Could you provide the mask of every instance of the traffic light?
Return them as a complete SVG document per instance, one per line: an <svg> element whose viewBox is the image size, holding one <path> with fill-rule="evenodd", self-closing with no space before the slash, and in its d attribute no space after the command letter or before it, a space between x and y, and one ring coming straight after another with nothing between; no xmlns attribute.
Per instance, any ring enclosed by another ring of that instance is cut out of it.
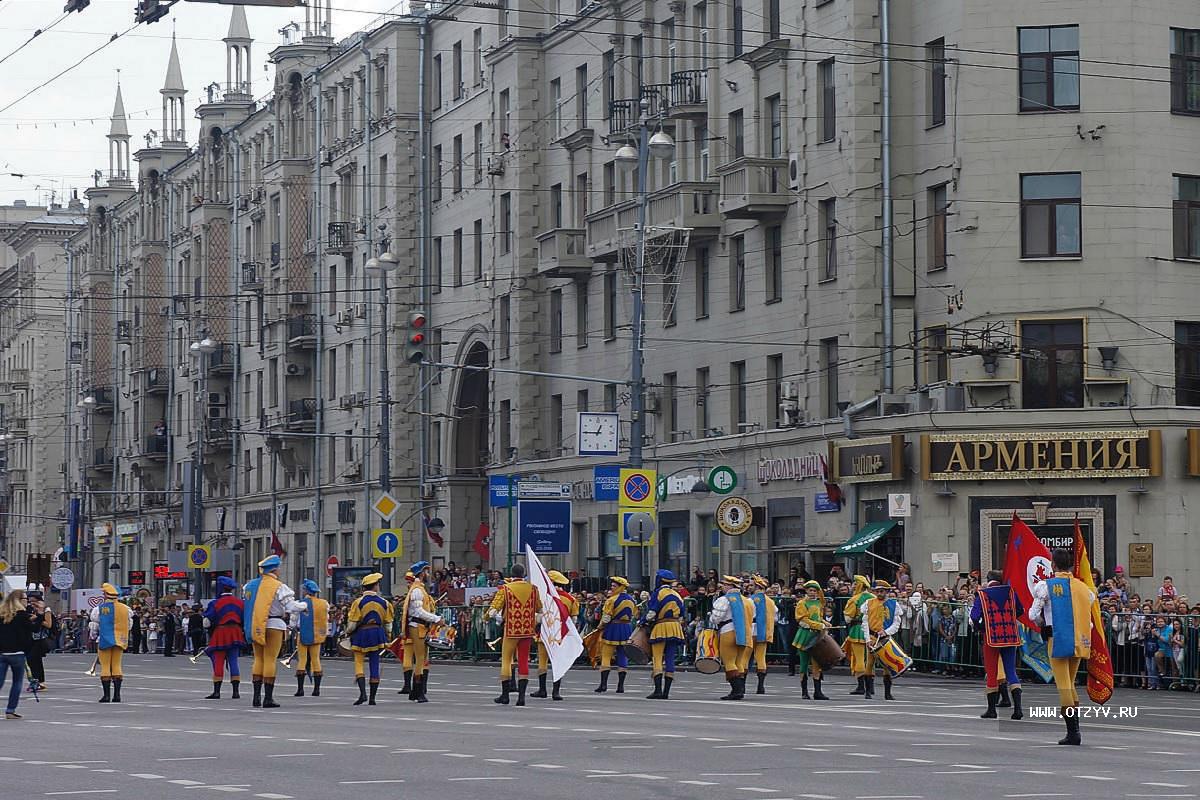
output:
<svg viewBox="0 0 1200 800"><path fill-rule="evenodd" d="M67 0L66 4L64 7L64 13L79 12L83 11L90 4L90 0Z"/></svg>
<svg viewBox="0 0 1200 800"><path fill-rule="evenodd" d="M410 363L419 364L426 360L426 325L427 319L425 313L418 311L408 312L405 339L405 360Z"/></svg>
<svg viewBox="0 0 1200 800"><path fill-rule="evenodd" d="M171 3L160 0L139 0L135 8L135 22L149 24L157 21L169 13Z"/></svg>

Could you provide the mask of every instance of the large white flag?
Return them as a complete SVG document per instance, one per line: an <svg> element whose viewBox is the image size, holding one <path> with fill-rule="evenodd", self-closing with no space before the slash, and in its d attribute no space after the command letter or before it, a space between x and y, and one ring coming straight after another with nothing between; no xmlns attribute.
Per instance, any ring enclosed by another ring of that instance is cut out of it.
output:
<svg viewBox="0 0 1200 800"><path fill-rule="evenodd" d="M540 640L548 652L553 681L560 680L583 652L584 646L573 619L569 615L556 587L550 580L546 570L532 549L528 544L526 554L530 581L538 590L542 606L542 613L540 629Z"/></svg>

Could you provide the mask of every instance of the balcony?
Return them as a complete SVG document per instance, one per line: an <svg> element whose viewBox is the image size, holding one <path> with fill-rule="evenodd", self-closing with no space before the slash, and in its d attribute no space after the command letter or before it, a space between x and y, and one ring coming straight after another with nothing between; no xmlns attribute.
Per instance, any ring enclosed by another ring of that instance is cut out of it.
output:
<svg viewBox="0 0 1200 800"><path fill-rule="evenodd" d="M720 178L720 194L719 209L722 216L731 219L768 219L784 215L795 198L788 189L787 177L788 163L786 159L749 158L743 157L720 167L716 171Z"/></svg>
<svg viewBox="0 0 1200 800"><path fill-rule="evenodd" d="M112 472L114 468L114 450L110 447L102 447L93 449L92 458L88 468L101 472Z"/></svg>
<svg viewBox="0 0 1200 800"><path fill-rule="evenodd" d="M204 420L204 441L207 446L214 449L223 450L231 448L233 443L234 427L233 420L225 417L211 417Z"/></svg>
<svg viewBox="0 0 1200 800"><path fill-rule="evenodd" d="M11 369L9 372L9 383L14 390L19 389L28 389L30 377L28 369Z"/></svg>
<svg viewBox="0 0 1200 800"><path fill-rule="evenodd" d="M637 201L627 200L603 208L585 217L586 255L593 260L612 263L617 261L623 236L628 236L636 224L637 214Z"/></svg>
<svg viewBox="0 0 1200 800"><path fill-rule="evenodd" d="M130 322L126 320L122 320L116 322L116 340L118 344L130 344L132 340L132 326Z"/></svg>
<svg viewBox="0 0 1200 800"><path fill-rule="evenodd" d="M112 386L93 386L86 395L95 400L92 406L94 411L98 412L107 413L112 412L114 405Z"/></svg>
<svg viewBox="0 0 1200 800"><path fill-rule="evenodd" d="M7 481L9 486L26 486L28 481L27 471L23 469L11 469L7 471Z"/></svg>
<svg viewBox="0 0 1200 800"><path fill-rule="evenodd" d="M672 73L670 103L668 115L672 117L708 117L707 97L707 83L708 71L703 69L679 71Z"/></svg>
<svg viewBox="0 0 1200 800"><path fill-rule="evenodd" d="M28 436L28 419L24 417L13 417L8 420L8 432L14 436Z"/></svg>
<svg viewBox="0 0 1200 800"><path fill-rule="evenodd" d="M638 124L640 119L639 102L637 98L610 101L608 112L608 122L610 134L615 136L626 132Z"/></svg>
<svg viewBox="0 0 1200 800"><path fill-rule="evenodd" d="M142 386L144 394L151 395L165 394L169 391L170 385L170 373L169 368L163 367L153 367L143 370L143 382Z"/></svg>
<svg viewBox="0 0 1200 800"><path fill-rule="evenodd" d="M218 345L217 349L207 355L206 363L209 376L231 374L236 370L239 352L237 345L225 343Z"/></svg>
<svg viewBox="0 0 1200 800"><path fill-rule="evenodd" d="M288 411L283 421L283 428L288 431L312 431L315 427L317 408L317 401L314 397L288 401Z"/></svg>
<svg viewBox="0 0 1200 800"><path fill-rule="evenodd" d="M648 199L647 222L648 227L671 227L692 229L692 239L714 236L719 232L721 221L717 208L719 187L718 182L677 182L650 194Z"/></svg>
<svg viewBox="0 0 1200 800"><path fill-rule="evenodd" d="M140 456L155 461L161 461L165 460L168 454L169 446L169 438L165 433L162 435L151 435L143 438Z"/></svg>
<svg viewBox="0 0 1200 800"><path fill-rule="evenodd" d="M538 273L549 278L585 278L592 271L592 262L586 252L585 231L580 229L557 228L541 234L537 237L538 245Z"/></svg>
<svg viewBox="0 0 1200 800"><path fill-rule="evenodd" d="M241 266L241 271L240 286L243 291L254 291L263 289L263 265L259 262L243 262Z"/></svg>
<svg viewBox="0 0 1200 800"><path fill-rule="evenodd" d="M167 493L151 491L149 492L144 492L141 496L142 505L146 507L157 508L167 507Z"/></svg>
<svg viewBox="0 0 1200 800"><path fill-rule="evenodd" d="M336 254L349 255L353 253L355 237L354 224L350 222L330 222L328 225L325 252L329 254Z"/></svg>
<svg viewBox="0 0 1200 800"><path fill-rule="evenodd" d="M290 316L287 320L287 342L289 348L298 349L309 349L315 347L316 343L318 322L316 314L301 314Z"/></svg>

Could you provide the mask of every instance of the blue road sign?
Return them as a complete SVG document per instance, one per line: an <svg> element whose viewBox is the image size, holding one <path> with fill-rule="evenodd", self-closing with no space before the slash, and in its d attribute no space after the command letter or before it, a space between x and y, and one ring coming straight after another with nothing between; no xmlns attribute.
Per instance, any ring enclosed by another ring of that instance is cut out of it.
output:
<svg viewBox="0 0 1200 800"><path fill-rule="evenodd" d="M514 479L510 490L509 475L490 475L489 480L489 506L493 508L507 508L513 506L517 485Z"/></svg>
<svg viewBox="0 0 1200 800"><path fill-rule="evenodd" d="M526 545L530 546L536 554L565 554L570 552L570 543L572 511L572 503L568 500L544 500L522 499L517 502L519 541L519 551L523 551Z"/></svg>
<svg viewBox="0 0 1200 800"><path fill-rule="evenodd" d="M376 558L390 558L398 556L401 548L401 538L399 529L388 528L373 530L372 555Z"/></svg>
<svg viewBox="0 0 1200 800"><path fill-rule="evenodd" d="M618 501L620 494L620 466L596 466L593 471L594 475L593 500L598 501Z"/></svg>
<svg viewBox="0 0 1200 800"><path fill-rule="evenodd" d="M650 494L652 490L649 480L644 475L638 474L627 477L625 484L625 493L630 500L634 502L640 502L645 500Z"/></svg>
<svg viewBox="0 0 1200 800"><path fill-rule="evenodd" d="M822 492L815 495L814 502L814 511L819 513L836 512L840 511L841 507L839 503L830 499L827 493Z"/></svg>

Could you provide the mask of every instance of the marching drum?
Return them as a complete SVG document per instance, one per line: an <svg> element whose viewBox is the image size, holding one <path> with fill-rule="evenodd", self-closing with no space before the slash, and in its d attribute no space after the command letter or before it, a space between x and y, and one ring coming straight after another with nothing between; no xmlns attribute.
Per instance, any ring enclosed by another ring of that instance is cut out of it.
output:
<svg viewBox="0 0 1200 800"><path fill-rule="evenodd" d="M439 650L450 650L454 649L457 634L457 630L453 627L448 625L443 624L438 626L429 633L426 642L428 648Z"/></svg>
<svg viewBox="0 0 1200 800"><path fill-rule="evenodd" d="M892 638L886 638L883 642L873 649L873 656L894 676L898 676L908 669L913 664L913 660Z"/></svg>
<svg viewBox="0 0 1200 800"><path fill-rule="evenodd" d="M814 637L805 650L815 662L819 665L822 670L828 670L840 663L844 657L844 652L833 637L827 632L821 632L818 636Z"/></svg>
<svg viewBox="0 0 1200 800"><path fill-rule="evenodd" d="M651 651L648 628L638 626L632 635L630 641L625 648L626 657L629 664L637 666L649 663L651 659Z"/></svg>
<svg viewBox="0 0 1200 800"><path fill-rule="evenodd" d="M718 632L713 629L701 629L697 636L695 666L696 671L702 674L718 674L723 668L718 646Z"/></svg>
<svg viewBox="0 0 1200 800"><path fill-rule="evenodd" d="M337 645L337 649L340 656L345 657L352 657L354 652L351 646L351 640L349 636L346 636L338 640Z"/></svg>

